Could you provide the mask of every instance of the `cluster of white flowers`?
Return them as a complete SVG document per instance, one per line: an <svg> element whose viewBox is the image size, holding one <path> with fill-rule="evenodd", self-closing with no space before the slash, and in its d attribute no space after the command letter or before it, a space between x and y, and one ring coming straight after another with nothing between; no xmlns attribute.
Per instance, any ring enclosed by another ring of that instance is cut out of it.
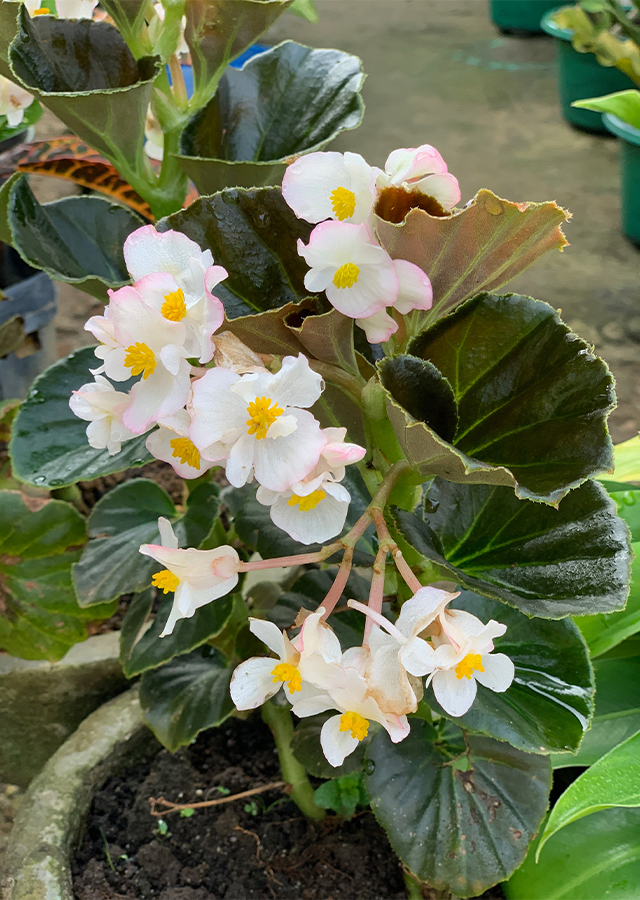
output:
<svg viewBox="0 0 640 900"><path fill-rule="evenodd" d="M55 6L58 18L71 19L92 19L94 11L98 4L98 0L56 0ZM48 6L46 0L24 0L27 10L31 16L44 15L50 15L54 13Z"/></svg>
<svg viewBox="0 0 640 900"><path fill-rule="evenodd" d="M282 186L283 197L298 217L316 225L310 236L308 245L298 241L298 251L310 267L305 279L305 287L312 292L325 291L329 301L341 313L354 319L372 343L387 341L399 326L388 310L404 315L414 309L429 309L432 304L432 287L424 270L405 260L392 258L377 241L372 224L372 213L382 190L389 187L399 188L411 193L417 192L435 199L444 210L450 210L460 201L458 180L451 174L439 152L428 144L414 149L397 149L390 154L383 170L369 166L362 156L354 153L316 152L303 156L286 169Z"/></svg>
<svg viewBox="0 0 640 900"><path fill-rule="evenodd" d="M24 89L0 74L0 116L6 117L8 126L12 128L16 127L22 123L24 116L24 111L32 104L34 97Z"/></svg>
<svg viewBox="0 0 640 900"><path fill-rule="evenodd" d="M132 233L123 246L126 265L134 283L112 292L104 315L92 317L85 327L101 342L94 352L103 364L91 372L96 379L74 392L69 404L76 415L90 423L86 433L91 446L118 454L122 443L153 428L145 443L151 455L170 464L183 479L197 478L214 465L224 465L229 483L238 488L255 479L259 483L258 500L270 508L273 522L303 544L326 541L342 531L351 497L342 483L346 466L363 459L364 448L345 442L346 428L322 428L309 409L319 398L325 384L303 355L284 357L279 371L272 373L246 347L233 368L233 354L227 354L228 364L205 368L214 361L215 345L212 337L224 321L224 306L212 292L228 273L214 264L212 256L180 232L159 232L150 224ZM133 377L141 376L127 393L117 391L112 382L126 382Z"/></svg>
<svg viewBox="0 0 640 900"><path fill-rule="evenodd" d="M337 768L368 734L370 722L382 724L395 744L409 735L408 714L416 711L423 694L423 677L427 675L440 706L451 716L460 717L470 708L476 696L478 682L496 693L506 691L514 679L514 663L503 653L493 653L493 639L505 633L506 627L493 620L485 625L469 612L445 609L456 594L429 586L421 588L403 606L395 624L361 603L349 600L349 605L371 618L375 624L362 647L351 648L343 653L336 635L323 619L325 611L322 607L305 619L297 637L291 640L270 621L250 619L251 630L278 658L252 658L237 666L231 682L231 696L238 710L255 709L283 688L295 714L301 718L337 709L321 729L321 745L328 762Z"/></svg>

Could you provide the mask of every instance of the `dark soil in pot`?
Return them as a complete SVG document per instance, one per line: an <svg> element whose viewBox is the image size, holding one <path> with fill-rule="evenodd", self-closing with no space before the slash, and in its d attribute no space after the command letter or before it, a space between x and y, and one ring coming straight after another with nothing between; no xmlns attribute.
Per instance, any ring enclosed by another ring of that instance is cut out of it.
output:
<svg viewBox="0 0 640 900"><path fill-rule="evenodd" d="M362 812L347 822L330 815L321 825L310 824L280 790L266 792L249 801L239 801L195 812L189 819L174 813L164 818L169 831L163 837L158 830L158 820L151 816L149 798L162 796L178 803L223 796L217 788L236 793L282 779L271 734L256 715L248 722L233 720L202 735L195 744L172 755L164 750L149 765L137 767L116 778L110 779L95 797L85 837L74 862L74 890L77 900L160 898L164 900L244 900L248 898L286 898L310 900L333 897L354 900L399 900L406 896L401 866L370 811Z"/></svg>

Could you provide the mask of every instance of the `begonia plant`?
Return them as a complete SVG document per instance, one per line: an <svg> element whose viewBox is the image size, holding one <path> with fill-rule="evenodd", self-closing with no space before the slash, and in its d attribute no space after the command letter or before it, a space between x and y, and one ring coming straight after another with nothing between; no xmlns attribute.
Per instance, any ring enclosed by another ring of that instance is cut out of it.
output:
<svg viewBox="0 0 640 900"><path fill-rule="evenodd" d="M97 344L75 352L39 376L11 424L11 479L53 493L39 501L40 545L24 524L6 529L0 573L14 589L0 625L0 646L28 653L30 636L42 655L54 655L65 587L68 618L105 617L126 597L119 642L124 673L139 680L144 719L165 747L174 750L234 715L261 715L272 730L289 796L313 821L325 816L322 782L357 776L360 800L369 804L412 880L468 898L509 877L522 863L548 809L552 756L577 754L594 712L594 675L587 646L626 605L632 558L629 527L598 477L613 470L613 449L606 422L616 398L610 370L547 303L500 289L544 254L567 246L561 227L569 215L554 203L509 202L484 189L462 205L460 186L439 152L429 144L393 150L381 169L354 153L326 151L313 144L250 159L249 184L264 163L284 171L282 186L215 187L226 164L236 172L238 159L182 153L179 147L229 153L256 134L245 120L234 135L212 126L239 104L243 85L223 71L238 47L207 30L208 16L257 16L262 30L280 0L193 0L193 4L165 3L162 23L147 22L146 3L103 2L122 32L105 22L72 23L19 10L19 32L8 51L9 68L106 159L154 213L155 221L94 195L38 205L23 174L15 174L0 190L0 230L28 262L105 299L107 307L85 325ZM126 41L134 61L129 85L95 87L110 111L137 91L135 134L97 122L98 97L65 90L59 59L36 88L45 66L29 67L52 28L90 56L94 28L118 45ZM177 48L184 12L195 83L189 124L165 131L160 173L140 155L149 97L156 96L158 122L178 100L175 58L170 103L157 62L144 57L156 28ZM301 62L312 52L286 43L239 72L256 91L276 77L285 52ZM299 108L292 101L260 146L280 147L283 134L297 135ZM312 97L333 112L348 108L329 68L312 70L334 86ZM88 516L86 540L78 482L106 488ZM28 520L27 502L6 489L0 501L18 524ZM172 493L135 471L153 461L171 476ZM25 563L31 552L40 596L25 597ZM187 189L179 171L192 177L204 194L180 210ZM361 80L343 57L353 103Z"/></svg>

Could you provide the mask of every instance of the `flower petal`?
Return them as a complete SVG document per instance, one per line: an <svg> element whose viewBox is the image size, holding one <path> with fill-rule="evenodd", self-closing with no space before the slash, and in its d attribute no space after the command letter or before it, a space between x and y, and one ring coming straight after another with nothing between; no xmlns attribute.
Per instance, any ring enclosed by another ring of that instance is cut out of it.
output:
<svg viewBox="0 0 640 900"><path fill-rule="evenodd" d="M420 267L402 259L395 259L394 264L399 282L399 293L394 308L402 314L406 314L415 309L427 310L431 308L433 299L433 293L431 283L427 275Z"/></svg>
<svg viewBox="0 0 640 900"><path fill-rule="evenodd" d="M267 620L250 617L249 621L251 632L282 660L286 658L286 652L285 641L281 630L273 623Z"/></svg>
<svg viewBox="0 0 640 900"><path fill-rule="evenodd" d="M277 693L282 683L278 681L274 683L272 673L275 663L273 659L256 657L239 664L234 671L230 685L230 691L231 697L237 709L242 710L255 709Z"/></svg>
<svg viewBox="0 0 640 900"><path fill-rule="evenodd" d="M433 676L432 683L434 693L438 702L448 715L455 717L462 716L468 711L476 697L477 689L475 677L458 679L453 669L447 670L437 670Z"/></svg>
<svg viewBox="0 0 640 900"><path fill-rule="evenodd" d="M500 653L482 654L482 664L485 671L474 671L474 675L477 681L481 684L495 692L504 692L509 688L514 679L515 669L513 662L507 655Z"/></svg>
<svg viewBox="0 0 640 900"><path fill-rule="evenodd" d="M341 715L330 717L321 729L320 741L323 752L330 765L337 767L343 764L345 758L355 750L359 743L358 739L352 736L350 731L340 731Z"/></svg>

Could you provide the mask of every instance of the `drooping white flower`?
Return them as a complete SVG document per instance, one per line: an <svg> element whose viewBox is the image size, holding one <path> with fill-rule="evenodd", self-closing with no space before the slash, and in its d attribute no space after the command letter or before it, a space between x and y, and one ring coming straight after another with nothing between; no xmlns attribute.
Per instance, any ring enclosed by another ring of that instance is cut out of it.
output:
<svg viewBox="0 0 640 900"><path fill-rule="evenodd" d="M330 151L310 153L301 157L288 167L283 177L282 196L298 217L315 224L328 219L335 219L355 224L366 223L369 217L374 199L374 187L375 177L381 171L372 169L359 154L349 152L343 153Z"/></svg>
<svg viewBox="0 0 640 900"><path fill-rule="evenodd" d="M192 421L189 437L206 459L220 459L220 444L229 448L225 474L233 486L241 487L254 476L260 484L273 491L284 491L301 480L317 465L320 453L327 440L315 418L305 409L316 402L324 387L322 378L309 367L308 360L303 356L283 358L281 370L274 375L266 371L243 375L218 367L209 370L193 384L190 410Z"/></svg>
<svg viewBox="0 0 640 900"><path fill-rule="evenodd" d="M242 663L235 669L230 686L231 697L238 710L255 709L283 688L287 698L293 703L297 697L308 698L314 696L324 689L343 686L346 679L341 664L341 650L339 642L333 631L323 620L325 609L321 607L304 620L300 633L293 641L273 623L262 619L250 618L250 629L279 659L255 657Z"/></svg>
<svg viewBox="0 0 640 900"><path fill-rule="evenodd" d="M498 693L506 691L513 681L515 669L512 660L505 654L492 652L494 648L493 639L506 633L506 626L491 619L485 626L479 619L466 611L453 609L441 612L438 618L441 628L433 635L436 667L431 677L434 693L438 702L449 715L456 717L464 715L472 705L477 693L477 682Z"/></svg>
<svg viewBox="0 0 640 900"><path fill-rule="evenodd" d="M98 4L98 0L56 0L56 7L58 18L71 19L92 19L94 10ZM43 0L44 5L46 6L46 0Z"/></svg>
<svg viewBox="0 0 640 900"><path fill-rule="evenodd" d="M158 232L152 224L138 229L127 237L123 250L128 271L136 284L147 276L156 275L156 279L144 280L149 295L145 298L169 320L183 322L187 329L187 346L190 357L198 357L201 363L209 362L213 356L211 336L224 321L224 307L212 290L229 275L222 266L214 266L211 250L204 251L184 234L174 231Z"/></svg>
<svg viewBox="0 0 640 900"><path fill-rule="evenodd" d="M393 151L386 160L384 172L377 175L376 182L377 192L388 186L403 187L410 191L418 191L436 199L444 209L452 209L460 200L461 195L458 181L448 170L446 163L440 154L433 146L426 144L416 148L403 148Z"/></svg>
<svg viewBox="0 0 640 900"><path fill-rule="evenodd" d="M324 755L332 766L338 767L368 734L370 721L379 722L387 731L393 743L398 743L408 736L410 729L406 715L384 714L369 691L364 672L368 653L364 648L351 648L342 655L342 665L345 676L344 687L333 688L324 693L293 701L292 712L301 717L311 716L332 709L337 709L340 713L329 718L322 726L320 740Z"/></svg>
<svg viewBox="0 0 640 900"><path fill-rule="evenodd" d="M95 349L96 356L103 361L103 365L93 372L100 375L103 371L114 381L125 381L134 376L143 376L131 389L131 401L122 418L124 425L137 435L145 432L152 423L177 412L185 406L189 396L191 367L187 361L188 353L186 346L187 332L183 322L169 320L145 301L145 294L149 293L150 282L156 279L163 282L163 275L150 276L133 286L126 286L110 293L110 302L103 316L92 317L85 326L102 344Z"/></svg>
<svg viewBox="0 0 640 900"><path fill-rule="evenodd" d="M239 560L238 553L233 547L226 545L211 550L179 549L177 539L168 520L162 517L158 521L162 545L147 544L140 546L139 552L155 560L166 567L153 576L152 584L166 593L174 592L173 606L161 637L171 634L178 620L192 617L197 609L229 593L237 585Z"/></svg>
<svg viewBox="0 0 640 900"><path fill-rule="evenodd" d="M338 535L343 529L351 498L346 488L340 484L345 474L345 466L360 461L367 451L358 445L345 442L346 428L328 428L323 430L327 443L323 448L317 465L305 478L294 484L286 492L273 492L262 486L257 489L256 497L260 503L270 506L271 520L279 527L296 540L305 544L322 543Z"/></svg>
<svg viewBox="0 0 640 900"><path fill-rule="evenodd" d="M82 386L72 394L69 403L71 409L76 416L90 423L86 431L89 444L94 449L107 449L111 456L120 452L122 443L137 436L122 423L122 416L130 403L131 399L128 394L116 391L112 384L101 375L95 375L95 381Z"/></svg>
<svg viewBox="0 0 640 900"><path fill-rule="evenodd" d="M34 100L34 97L24 89L0 74L0 116L6 116L8 126L12 128L20 125L24 117L24 110L28 108Z"/></svg>
<svg viewBox="0 0 640 900"><path fill-rule="evenodd" d="M349 607L357 609L371 619L375 624L369 636L369 655L364 674L372 694L384 712L413 712L422 695L422 685L417 679L432 672L436 665L436 655L434 647L420 635L437 617L446 606L457 594L428 586L417 591L412 598L403 604L397 620L393 623L367 606L355 600L348 600Z"/></svg>
<svg viewBox="0 0 640 900"><path fill-rule="evenodd" d="M305 287L312 292L324 291L332 305L346 316L358 319L368 317L395 303L399 293L399 280L393 261L387 252L372 239L366 225L354 225L344 222L328 221L317 225L310 236L308 246L298 239L298 252L311 268L304 278Z"/></svg>
<svg viewBox="0 0 640 900"><path fill-rule="evenodd" d="M189 437L190 419L189 414L183 409L173 415L162 420L158 428L149 435L146 441L146 447L153 456L170 464L178 475L186 479L191 479L199 477L215 465L216 461L204 460Z"/></svg>

